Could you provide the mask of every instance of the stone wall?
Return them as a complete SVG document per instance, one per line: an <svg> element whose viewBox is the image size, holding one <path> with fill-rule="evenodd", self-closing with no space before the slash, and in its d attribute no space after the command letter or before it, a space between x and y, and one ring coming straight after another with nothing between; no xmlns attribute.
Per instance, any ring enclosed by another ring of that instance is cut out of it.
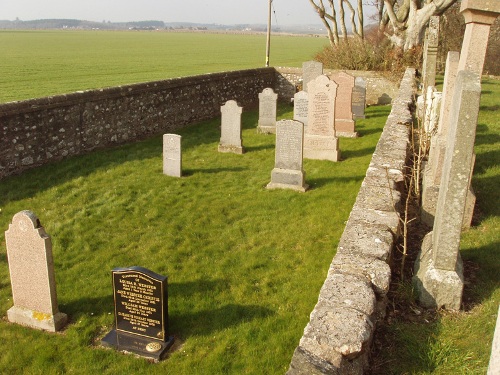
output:
<svg viewBox="0 0 500 375"><path fill-rule="evenodd" d="M376 72L366 71L354 71L346 70L346 72L356 77L364 77L367 83L366 100L366 105L377 105L390 104L393 98L395 98L398 94L398 88L396 83L388 79L382 75ZM302 68L293 68L279 67L275 69L279 74L277 84L280 89L283 96L289 96L291 89L297 88L302 89ZM334 70L325 69L324 74L329 75L335 72ZM292 98L293 94L289 97Z"/></svg>
<svg viewBox="0 0 500 375"><path fill-rule="evenodd" d="M246 109L258 107L258 93L268 86L274 88L278 76L273 68L257 69L211 74L88 91L11 103L0 104L0 179L27 169L71 156L85 153L98 148L104 148L145 138L162 133L170 133L190 124L220 116L220 107L228 100L235 100Z"/></svg>
<svg viewBox="0 0 500 375"><path fill-rule="evenodd" d="M397 97L393 101L393 106L375 151L338 246L337 252L332 262L315 307L298 346L295 351L287 375L309 374L362 374L368 369L370 348L377 323L384 318L391 275L389 261L396 239L400 234L401 224L396 210L402 205L401 197L404 187L404 170L409 154L410 125L413 121L412 109L414 105L415 81L415 71L408 68L401 83Z"/></svg>

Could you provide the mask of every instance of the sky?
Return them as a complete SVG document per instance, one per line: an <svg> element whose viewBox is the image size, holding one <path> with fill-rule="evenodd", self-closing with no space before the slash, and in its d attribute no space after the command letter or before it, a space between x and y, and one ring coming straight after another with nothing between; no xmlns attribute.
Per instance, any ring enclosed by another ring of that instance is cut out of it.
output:
<svg viewBox="0 0 500 375"><path fill-rule="evenodd" d="M56 18L75 19L101 22L104 21L119 22L153 20L168 22L188 22L214 24L267 24L269 0L0 0L0 20L27 20ZM319 17L315 12L308 0L272 0L273 11L272 22L274 26L288 25L321 24Z"/></svg>

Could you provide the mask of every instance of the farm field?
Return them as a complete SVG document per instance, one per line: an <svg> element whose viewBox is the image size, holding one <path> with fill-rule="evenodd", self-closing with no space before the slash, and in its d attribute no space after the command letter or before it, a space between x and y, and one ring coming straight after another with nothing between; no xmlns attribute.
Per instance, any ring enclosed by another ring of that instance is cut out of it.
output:
<svg viewBox="0 0 500 375"><path fill-rule="evenodd" d="M0 74L0 102L28 99L83 90L165 79L184 76L261 67L265 66L266 35L258 35L160 32L87 31L0 31L0 49L1 53ZM272 66L300 67L303 62L309 60L328 43L327 39L302 36L278 36L272 36L271 45L270 62Z"/></svg>

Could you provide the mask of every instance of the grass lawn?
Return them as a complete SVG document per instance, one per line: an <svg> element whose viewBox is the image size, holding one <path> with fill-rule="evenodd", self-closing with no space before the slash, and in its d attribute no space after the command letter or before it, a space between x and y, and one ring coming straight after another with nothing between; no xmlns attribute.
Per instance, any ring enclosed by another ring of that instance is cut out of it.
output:
<svg viewBox="0 0 500 375"><path fill-rule="evenodd" d="M286 371L318 295L390 107L371 107L366 120L359 121L360 139L341 139L341 147L345 160L339 163L305 160L306 181L312 189L305 193L283 190L265 190L274 164L274 136L256 134L257 112L243 113L243 142L248 153L241 155L217 153L220 120L207 121L182 130L184 178L178 179L162 175L161 137L62 161L2 181L0 185L0 281L0 352L0 373L52 373L119 373L125 369L130 373L219 374L282 374ZM23 209L34 210L52 239L60 310L70 315L70 324L62 334L48 334L8 323L4 314L12 306L4 234L14 214ZM113 325L111 268L140 265L169 277L170 332L176 336L176 349L168 360L157 364L97 347L96 343ZM279 114L283 119L292 117L292 107L280 107Z"/></svg>
<svg viewBox="0 0 500 375"><path fill-rule="evenodd" d="M8 101L19 100L97 88L201 74L262 67L265 65L266 35L252 35L192 33L155 32L94 31L10 31L0 30L0 49L1 53L0 76L0 103ZM329 42L326 38L316 38L304 36L281 36L273 35L271 43L270 62L272 66L300 67L304 61L309 60Z"/></svg>

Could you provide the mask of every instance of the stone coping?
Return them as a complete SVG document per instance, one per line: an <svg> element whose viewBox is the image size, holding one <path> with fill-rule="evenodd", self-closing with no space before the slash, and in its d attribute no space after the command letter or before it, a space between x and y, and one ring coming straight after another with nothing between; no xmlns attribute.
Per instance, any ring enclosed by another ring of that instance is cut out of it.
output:
<svg viewBox="0 0 500 375"><path fill-rule="evenodd" d="M337 252L330 266L327 277L320 292L317 305L311 313L309 322L291 360L287 375L310 374L362 374L368 369L370 349L377 323L385 316L391 273L388 262L402 225L395 210L399 207L403 188L402 178L409 154L410 130L413 119L414 94L416 90L414 69L408 68L401 82L398 96L393 102L392 110L382 133L366 175L338 246ZM380 176L380 172L386 173L386 177Z"/></svg>

